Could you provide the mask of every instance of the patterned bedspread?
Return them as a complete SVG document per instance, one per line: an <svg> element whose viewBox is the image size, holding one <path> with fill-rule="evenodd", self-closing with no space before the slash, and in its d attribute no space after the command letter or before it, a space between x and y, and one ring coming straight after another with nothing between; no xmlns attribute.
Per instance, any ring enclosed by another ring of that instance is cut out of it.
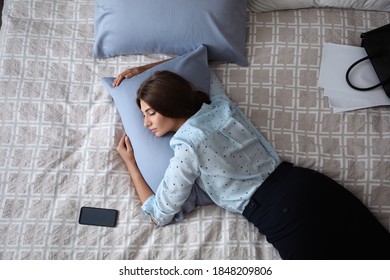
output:
<svg viewBox="0 0 390 280"><path fill-rule="evenodd" d="M143 214L126 169L115 148L122 133L122 124L112 100L99 81L101 77L115 75L124 69L162 59L163 55L127 56L98 60L92 57L93 33L93 0L56 0L50 1L28 0L5 0L0 37L0 259L279 259L279 255L260 233L240 215L230 213L213 205L196 209L182 222L161 228L156 227ZM390 22L390 13L382 12L329 9L305 9L264 13L248 13L247 30L247 53L250 63L250 67L241 67L231 64L212 64L230 96L277 150L282 158L302 166L319 170L341 183L363 201L386 227L390 229L390 111L388 106L336 114L329 107L327 100L317 85L322 49L325 42L354 45L359 45L361 33ZM78 225L78 218L80 206L92 206L118 209L120 214L117 228L107 228Z"/></svg>

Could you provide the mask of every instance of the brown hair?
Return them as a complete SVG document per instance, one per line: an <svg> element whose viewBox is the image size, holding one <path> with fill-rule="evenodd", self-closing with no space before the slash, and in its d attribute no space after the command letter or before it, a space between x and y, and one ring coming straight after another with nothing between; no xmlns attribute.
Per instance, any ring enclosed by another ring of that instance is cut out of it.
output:
<svg viewBox="0 0 390 280"><path fill-rule="evenodd" d="M204 92L196 90L191 83L179 75L169 71L158 71L145 81L143 83L138 90L136 103L140 108L140 101L142 100L151 106L155 110L162 115L166 117L177 118L188 118L195 114L201 107L203 103L210 104L209 96Z"/></svg>

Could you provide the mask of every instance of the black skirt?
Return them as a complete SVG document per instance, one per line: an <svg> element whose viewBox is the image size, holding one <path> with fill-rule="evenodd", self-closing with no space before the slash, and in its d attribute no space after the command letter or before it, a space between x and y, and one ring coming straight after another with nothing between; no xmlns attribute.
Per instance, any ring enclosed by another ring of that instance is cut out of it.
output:
<svg viewBox="0 0 390 280"><path fill-rule="evenodd" d="M390 234L377 220L364 204L345 188L330 178L318 172L305 168L297 167L283 161L258 189L244 210L243 215L258 228L260 232L266 236L268 242L272 243L283 259L390 259Z"/></svg>

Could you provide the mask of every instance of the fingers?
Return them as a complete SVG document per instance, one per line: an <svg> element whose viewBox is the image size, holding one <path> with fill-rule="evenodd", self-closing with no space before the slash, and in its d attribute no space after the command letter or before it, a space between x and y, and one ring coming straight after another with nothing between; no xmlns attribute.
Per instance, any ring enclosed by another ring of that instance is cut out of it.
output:
<svg viewBox="0 0 390 280"><path fill-rule="evenodd" d="M134 68L128 69L119 74L112 84L113 87L115 87L119 86L121 82L125 79L128 79L139 74L140 72L139 67Z"/></svg>
<svg viewBox="0 0 390 280"><path fill-rule="evenodd" d="M129 138L126 134L125 136L125 145L128 152L131 152L133 150L130 139Z"/></svg>
<svg viewBox="0 0 390 280"><path fill-rule="evenodd" d="M116 87L119 86L122 81L125 77L120 74L121 75L117 75L119 76L113 81L112 86L112 87Z"/></svg>
<svg viewBox="0 0 390 280"><path fill-rule="evenodd" d="M125 151L128 152L128 153L133 151L132 145L130 140L128 136L125 134L124 133L120 140L118 144L116 149L119 151L123 150L127 150Z"/></svg>
<svg viewBox="0 0 390 280"><path fill-rule="evenodd" d="M125 140L126 134L123 134L122 137L121 137L116 149L117 149L117 151L121 150L122 147L125 147Z"/></svg>

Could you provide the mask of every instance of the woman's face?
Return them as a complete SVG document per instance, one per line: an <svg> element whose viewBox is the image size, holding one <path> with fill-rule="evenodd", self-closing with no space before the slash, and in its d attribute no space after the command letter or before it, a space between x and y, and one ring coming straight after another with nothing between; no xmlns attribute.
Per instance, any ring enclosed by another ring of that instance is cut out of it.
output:
<svg viewBox="0 0 390 280"><path fill-rule="evenodd" d="M141 110L144 116L144 126L150 129L150 131L158 137L163 136L169 132L177 131L179 127L179 120L172 118L166 117L162 115L149 106L150 105L142 100L140 100L140 104Z"/></svg>

